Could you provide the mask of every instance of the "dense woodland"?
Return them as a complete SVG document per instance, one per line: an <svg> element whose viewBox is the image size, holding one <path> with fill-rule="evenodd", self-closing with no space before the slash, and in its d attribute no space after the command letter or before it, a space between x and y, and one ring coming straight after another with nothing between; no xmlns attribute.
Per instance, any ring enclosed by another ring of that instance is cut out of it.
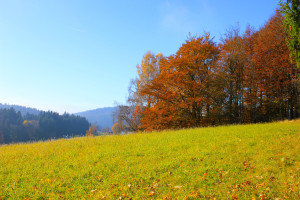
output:
<svg viewBox="0 0 300 200"><path fill-rule="evenodd" d="M17 112L12 108L8 109L0 109L0 144L5 144L15 142L20 142L42 140L66 137L66 136L85 135L85 133L89 128L90 124L85 118L73 115L66 114L60 115L57 113L49 111L47 112L41 112L37 115L29 114L22 116L21 112Z"/></svg>
<svg viewBox="0 0 300 200"><path fill-rule="evenodd" d="M200 37L190 35L173 56L165 57L161 54L155 55L149 51L143 58L141 64L137 66L138 77L130 82L128 104L119 106L117 113L117 122L112 129L116 132L127 131L172 129L227 124L266 122L276 120L291 119L298 118L300 110L299 103L299 70L287 44L289 37L284 27L284 16L278 10L263 27L256 31L249 26L244 33L240 32L238 26L227 31L219 44L215 42L208 32Z"/></svg>

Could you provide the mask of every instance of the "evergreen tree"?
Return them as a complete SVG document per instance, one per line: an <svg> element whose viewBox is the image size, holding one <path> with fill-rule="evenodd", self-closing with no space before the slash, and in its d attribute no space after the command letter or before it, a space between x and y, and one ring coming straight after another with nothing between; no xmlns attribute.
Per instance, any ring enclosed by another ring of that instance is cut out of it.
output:
<svg viewBox="0 0 300 200"><path fill-rule="evenodd" d="M296 60L298 69L300 66L300 1L298 0L288 0L286 1L281 1L280 3L281 7L281 11L284 15L284 23L285 29L288 35L287 42L288 42L288 46L290 50L291 56Z"/></svg>

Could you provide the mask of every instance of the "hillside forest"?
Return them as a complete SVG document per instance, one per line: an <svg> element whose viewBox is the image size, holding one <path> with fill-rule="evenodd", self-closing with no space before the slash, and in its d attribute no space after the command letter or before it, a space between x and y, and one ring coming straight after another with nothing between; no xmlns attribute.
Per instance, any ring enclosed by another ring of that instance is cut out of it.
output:
<svg viewBox="0 0 300 200"><path fill-rule="evenodd" d="M266 122L278 120L299 118L299 70L297 66L295 57L290 52L287 41L290 38L285 28L285 18L279 10L258 30L254 30L251 26L247 27L244 33L240 32L239 27L233 27L224 34L220 42L216 43L208 32L200 36L190 34L187 39L173 55L166 57L160 53L156 55L150 52L146 53L137 68L138 77L130 82L127 104L119 106L116 114L117 120L113 127L113 132L136 131L146 131L230 124Z"/></svg>
<svg viewBox="0 0 300 200"><path fill-rule="evenodd" d="M31 114L27 114L23 116L20 111L17 112L12 108L8 109L0 109L0 144L6 144L16 142L34 141L39 140L43 140L66 137L75 136L85 135L85 132L89 129L90 123L86 119L86 118L68 114L67 113L60 115L57 113L49 111L47 112L40 111L38 115Z"/></svg>

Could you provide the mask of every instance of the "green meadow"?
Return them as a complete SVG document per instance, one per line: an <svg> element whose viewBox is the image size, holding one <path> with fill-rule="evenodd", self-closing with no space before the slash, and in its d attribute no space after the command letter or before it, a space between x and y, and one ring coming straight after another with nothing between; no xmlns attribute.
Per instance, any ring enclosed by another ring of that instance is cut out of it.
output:
<svg viewBox="0 0 300 200"><path fill-rule="evenodd" d="M261 124L225 126L146 133L131 134L116 136L105 136L64 139L42 142L8 145L0 146L0 199L141 199L286 199L299 199L300 167L300 120Z"/></svg>

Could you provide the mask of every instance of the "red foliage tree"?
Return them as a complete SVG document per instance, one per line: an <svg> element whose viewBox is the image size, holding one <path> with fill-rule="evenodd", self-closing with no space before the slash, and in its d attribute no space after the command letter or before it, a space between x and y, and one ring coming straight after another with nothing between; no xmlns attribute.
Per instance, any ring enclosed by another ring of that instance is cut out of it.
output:
<svg viewBox="0 0 300 200"><path fill-rule="evenodd" d="M270 19L262 29L257 32L253 49L254 51L253 60L255 64L255 72L257 76L256 80L257 80L259 91L259 110L262 115L262 117L268 121L275 118L282 119L286 117L293 118L298 115L299 106L297 100L298 93L297 95L296 75L300 71L296 68L296 64L290 62L289 51L286 42L286 34L283 27L283 17L278 10L275 15Z"/></svg>
<svg viewBox="0 0 300 200"><path fill-rule="evenodd" d="M132 115L133 119L139 119L138 130L159 130L219 124L267 121L288 118L299 118L299 85L297 77L299 73L295 63L290 63L289 52L286 42L286 35L284 31L282 15L278 12L257 32L248 27L244 34L240 34L238 29L234 29L228 32L220 45L216 45L210 38L209 34L199 37L190 37L179 49L175 54L168 57L156 56L148 53L144 56L142 65L137 67L139 77L136 81L137 90L134 95L136 102L140 102Z"/></svg>
<svg viewBox="0 0 300 200"><path fill-rule="evenodd" d="M210 114L213 107L213 100L212 96L214 91L213 86L214 74L217 70L216 65L217 56L219 52L217 45L209 38L209 34L202 37L190 37L180 48L176 54L164 59L162 59L160 67L160 75L156 78L142 90L142 95L149 95L153 97L151 104L152 106L144 110L142 120L142 127L148 129L160 129L186 127L200 126L201 123L206 123L211 120Z"/></svg>

